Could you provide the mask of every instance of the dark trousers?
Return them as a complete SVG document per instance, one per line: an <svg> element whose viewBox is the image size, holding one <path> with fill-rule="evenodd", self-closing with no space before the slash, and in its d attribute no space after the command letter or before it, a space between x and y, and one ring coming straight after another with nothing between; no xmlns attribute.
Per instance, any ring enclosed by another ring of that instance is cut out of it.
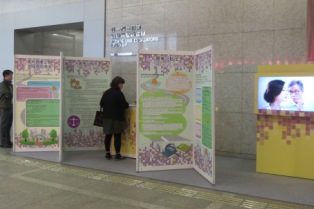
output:
<svg viewBox="0 0 314 209"><path fill-rule="evenodd" d="M114 145L116 153L120 153L121 145L121 134L110 134L106 134L105 139L105 148L106 152L110 152L111 141L112 135L114 135Z"/></svg>
<svg viewBox="0 0 314 209"><path fill-rule="evenodd" d="M13 119L13 113L12 109L4 109L0 110L0 145L4 145L4 146L12 144L11 139L10 133L12 125Z"/></svg>

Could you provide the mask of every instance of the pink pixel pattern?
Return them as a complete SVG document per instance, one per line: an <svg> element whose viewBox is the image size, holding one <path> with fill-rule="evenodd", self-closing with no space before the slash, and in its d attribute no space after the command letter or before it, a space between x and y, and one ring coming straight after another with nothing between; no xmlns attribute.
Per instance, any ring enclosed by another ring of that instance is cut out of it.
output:
<svg viewBox="0 0 314 209"><path fill-rule="evenodd" d="M270 131L271 132L275 131L280 134L282 140L284 140L289 146L295 140L314 139L314 118L308 117L286 117L267 115L257 115L257 142L263 145L265 141L269 140Z"/></svg>
<svg viewBox="0 0 314 209"><path fill-rule="evenodd" d="M139 149L139 163L143 166L141 167L159 166L180 165L189 164L193 164L192 158L193 152L192 154L193 149L193 145L191 143L190 148L187 152L182 152L178 151L177 154L180 156L174 155L170 156L172 157L167 157L162 154L163 149L159 143L156 143L156 145L153 141L149 146L150 147L145 147L141 149Z"/></svg>
<svg viewBox="0 0 314 209"><path fill-rule="evenodd" d="M168 74L170 71L170 69L174 69L176 72L183 71L185 70L189 72L192 71L194 63L194 56L192 55L182 55L162 54L140 54L139 57L139 66L145 71L150 71L152 68L155 72L153 73L157 74L161 73L164 74Z"/></svg>

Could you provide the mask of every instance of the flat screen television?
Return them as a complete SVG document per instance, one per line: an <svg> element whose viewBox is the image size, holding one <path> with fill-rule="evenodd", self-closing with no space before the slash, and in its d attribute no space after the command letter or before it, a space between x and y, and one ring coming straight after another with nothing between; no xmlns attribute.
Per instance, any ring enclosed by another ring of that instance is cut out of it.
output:
<svg viewBox="0 0 314 209"><path fill-rule="evenodd" d="M270 110L291 111L295 111L314 112L314 76L299 76L283 75L279 76L275 75L260 75L256 77L257 81L257 110Z"/></svg>

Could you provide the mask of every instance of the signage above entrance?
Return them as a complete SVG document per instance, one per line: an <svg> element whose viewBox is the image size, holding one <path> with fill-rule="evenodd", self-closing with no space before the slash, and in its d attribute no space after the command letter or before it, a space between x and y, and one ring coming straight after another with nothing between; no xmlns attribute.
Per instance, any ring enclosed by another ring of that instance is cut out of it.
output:
<svg viewBox="0 0 314 209"><path fill-rule="evenodd" d="M134 43L153 42L157 42L159 41L159 37L146 37L146 33L142 26L140 25L126 25L128 26L112 27L111 30L111 47L114 48L123 48L128 46L129 44Z"/></svg>

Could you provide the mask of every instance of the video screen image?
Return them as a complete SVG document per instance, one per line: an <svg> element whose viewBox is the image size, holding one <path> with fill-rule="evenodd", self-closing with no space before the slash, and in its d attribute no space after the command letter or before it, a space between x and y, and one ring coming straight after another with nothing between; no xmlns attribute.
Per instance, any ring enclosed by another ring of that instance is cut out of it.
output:
<svg viewBox="0 0 314 209"><path fill-rule="evenodd" d="M284 76L264 77L260 76L262 77L258 77L258 96L257 101L259 110L273 110L296 111L303 111L314 112L314 76Z"/></svg>

